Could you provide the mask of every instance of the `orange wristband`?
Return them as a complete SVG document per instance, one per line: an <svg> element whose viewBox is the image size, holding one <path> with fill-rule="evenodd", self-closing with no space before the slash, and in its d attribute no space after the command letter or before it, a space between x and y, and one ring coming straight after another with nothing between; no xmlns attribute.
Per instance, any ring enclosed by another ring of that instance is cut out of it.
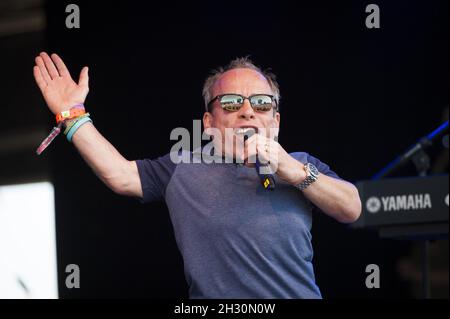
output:
<svg viewBox="0 0 450 319"><path fill-rule="evenodd" d="M78 104L66 111L63 111L57 114L56 116L56 120L57 124L66 120L75 118L84 114L85 114L85 110L83 104Z"/></svg>

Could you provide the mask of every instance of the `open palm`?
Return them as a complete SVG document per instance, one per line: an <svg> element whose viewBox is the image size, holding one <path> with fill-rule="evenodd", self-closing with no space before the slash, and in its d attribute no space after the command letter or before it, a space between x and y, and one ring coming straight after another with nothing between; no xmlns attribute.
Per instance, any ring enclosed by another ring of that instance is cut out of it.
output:
<svg viewBox="0 0 450 319"><path fill-rule="evenodd" d="M43 52L35 59L36 64L33 69L34 77L52 114L56 114L69 109L75 104L84 103L84 102L89 90L88 81L88 68L84 67L81 71L78 83L73 80L67 68L61 58L57 54L52 54L51 58L47 53Z"/></svg>

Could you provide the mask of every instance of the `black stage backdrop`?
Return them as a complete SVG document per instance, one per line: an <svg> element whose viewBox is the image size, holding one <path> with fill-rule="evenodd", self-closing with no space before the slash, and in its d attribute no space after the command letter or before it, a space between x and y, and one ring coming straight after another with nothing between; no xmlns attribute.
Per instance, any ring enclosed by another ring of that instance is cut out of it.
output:
<svg viewBox="0 0 450 319"><path fill-rule="evenodd" d="M341 176L351 181L366 180L407 147L442 122L444 110L448 103L448 1L378 1L381 12L381 29L367 29L365 23L367 1L322 1L295 3L256 1L145 2L141 1L49 1L46 6L48 18L47 50L61 55L76 79L83 65L90 66L90 91L86 104L96 127L127 159L152 158L166 154L174 143L168 137L174 127L192 128L192 119L201 119L203 107L201 93L203 82L210 70L236 57L250 55L256 64L270 68L278 77L282 94L280 143L289 151L307 151L329 164ZM152 298L187 297L181 256L176 245L167 209L164 203L140 204L135 199L117 196L101 183L70 144L60 137L45 154L51 161L51 173L56 189L59 289L61 298L94 297L135 297ZM410 253L411 243L379 239L375 233L351 230L316 211L313 225L314 262L317 281L325 298L368 297L411 297L410 287L398 275L397 260ZM382 272L381 290L365 288L365 266L373 263L378 264ZM81 288L69 290L65 286L65 264L79 264L81 272ZM66 6L74 2L80 6L80 29L65 28ZM54 124L49 113L49 128ZM411 169L404 174L415 174Z"/></svg>

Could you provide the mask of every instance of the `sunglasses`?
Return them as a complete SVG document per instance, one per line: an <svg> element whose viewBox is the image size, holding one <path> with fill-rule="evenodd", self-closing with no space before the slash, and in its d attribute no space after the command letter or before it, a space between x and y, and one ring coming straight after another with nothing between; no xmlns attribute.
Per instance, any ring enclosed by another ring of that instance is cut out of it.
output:
<svg viewBox="0 0 450 319"><path fill-rule="evenodd" d="M274 96L265 94L257 94L246 97L242 95L238 94L223 94L215 97L208 103L208 110L210 110L210 106L214 101L218 100L222 108L227 111L234 112L239 110L244 104L245 99L248 99L252 108L258 112L266 112L272 110L273 108L277 109L277 103Z"/></svg>

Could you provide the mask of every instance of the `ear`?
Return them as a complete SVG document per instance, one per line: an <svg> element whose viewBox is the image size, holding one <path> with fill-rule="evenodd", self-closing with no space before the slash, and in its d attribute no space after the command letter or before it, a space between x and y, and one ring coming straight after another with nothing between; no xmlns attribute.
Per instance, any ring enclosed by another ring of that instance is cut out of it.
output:
<svg viewBox="0 0 450 319"><path fill-rule="evenodd" d="M279 129L280 125L281 116L279 112L276 112L275 117L274 119L277 127L278 127Z"/></svg>
<svg viewBox="0 0 450 319"><path fill-rule="evenodd" d="M205 112L203 115L203 123L204 129L210 128L212 127L213 117L212 113L208 112Z"/></svg>

